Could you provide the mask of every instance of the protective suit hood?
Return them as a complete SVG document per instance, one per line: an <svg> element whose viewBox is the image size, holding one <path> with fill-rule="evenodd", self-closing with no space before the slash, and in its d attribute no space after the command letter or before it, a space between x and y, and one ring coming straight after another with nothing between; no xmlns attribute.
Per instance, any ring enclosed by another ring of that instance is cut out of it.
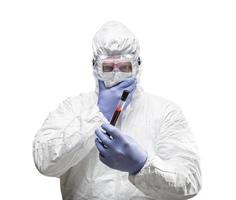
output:
<svg viewBox="0 0 236 200"><path fill-rule="evenodd" d="M119 22L115 21L110 21L102 25L102 26L96 33L93 40L93 55L95 58L101 55L107 55L111 56L116 55L131 54L135 56L139 56L139 51L140 49L138 40L137 40L132 32L124 25Z"/></svg>
<svg viewBox="0 0 236 200"><path fill-rule="evenodd" d="M124 25L119 22L115 21L110 21L102 25L102 26L96 33L93 39L92 47L93 51L93 60L96 62L100 57L113 56L120 56L118 55L124 56L128 56L135 60L138 60L139 56L140 48L138 40L136 38L132 32ZM137 96L143 90L140 85L140 76L142 68L142 66L137 64L133 67L136 67L136 72L134 76L137 80L137 87L133 97ZM97 72L97 68L96 64L94 65L93 66L93 72L95 79L96 83L96 87L95 92L98 94L99 89L98 86L99 73ZM111 84L118 80L109 80Z"/></svg>

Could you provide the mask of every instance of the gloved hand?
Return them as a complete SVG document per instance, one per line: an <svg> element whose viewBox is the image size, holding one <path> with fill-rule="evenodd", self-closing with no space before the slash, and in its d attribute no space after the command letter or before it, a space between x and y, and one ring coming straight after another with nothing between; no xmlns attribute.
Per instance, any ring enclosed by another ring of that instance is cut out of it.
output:
<svg viewBox="0 0 236 200"><path fill-rule="evenodd" d="M109 124L102 124L102 128L112 137L110 137L100 129L96 129L95 133L98 137L94 140L99 151L99 157L102 162L111 168L130 173L131 174L135 174L139 172L144 165L147 159L147 152L142 149L134 140L134 139L127 135L120 132L121 131L114 126Z"/></svg>
<svg viewBox="0 0 236 200"><path fill-rule="evenodd" d="M127 79L114 86L110 88L106 88L103 81L99 80L99 88L98 105L99 109L107 119L109 121L111 120L113 113L117 104L121 97L124 90L126 90L130 91L130 93L127 98L124 108L124 109L128 106L131 101L134 91L135 91L137 82L136 79L132 78L128 79Z"/></svg>

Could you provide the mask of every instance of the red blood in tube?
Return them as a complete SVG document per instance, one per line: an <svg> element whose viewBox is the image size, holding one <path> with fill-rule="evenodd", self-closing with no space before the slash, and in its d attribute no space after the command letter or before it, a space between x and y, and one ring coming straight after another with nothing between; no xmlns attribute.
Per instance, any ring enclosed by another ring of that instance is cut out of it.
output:
<svg viewBox="0 0 236 200"><path fill-rule="evenodd" d="M123 105L119 105L116 107L116 111L121 112L122 106Z"/></svg>

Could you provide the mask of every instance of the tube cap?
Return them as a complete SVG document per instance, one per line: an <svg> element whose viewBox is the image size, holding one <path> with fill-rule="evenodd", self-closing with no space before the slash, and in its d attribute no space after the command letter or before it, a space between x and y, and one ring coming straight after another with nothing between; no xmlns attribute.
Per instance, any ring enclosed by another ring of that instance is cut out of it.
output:
<svg viewBox="0 0 236 200"><path fill-rule="evenodd" d="M122 95L121 98L122 101L126 101L127 98L129 94L129 91L128 90L124 90Z"/></svg>

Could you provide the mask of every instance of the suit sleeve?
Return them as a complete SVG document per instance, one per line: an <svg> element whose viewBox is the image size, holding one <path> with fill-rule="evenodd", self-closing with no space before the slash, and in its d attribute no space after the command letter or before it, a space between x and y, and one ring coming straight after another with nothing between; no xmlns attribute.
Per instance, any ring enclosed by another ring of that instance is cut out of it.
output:
<svg viewBox="0 0 236 200"><path fill-rule="evenodd" d="M188 199L196 195L199 191L201 187L201 174L197 149L194 139L187 122L180 108L176 104L169 102L163 105L162 115L160 119L160 126L159 133L157 137L156 151L155 155L149 156L147 161L139 173L135 175L129 175L129 180L141 191L145 194L157 199L170 200L179 200Z"/></svg>
<svg viewBox="0 0 236 200"><path fill-rule="evenodd" d="M94 132L96 128L100 126L102 123L107 122L106 119L100 111L96 104L92 106L87 109L80 109L80 111L75 113L73 109L73 98L68 98L59 105L57 109L49 113L48 117L47 117L42 126L35 136L33 143L33 155L35 164L38 170L43 174L47 176L59 177L64 174L67 170L75 165L86 156L86 155L92 148L95 144L94 143L95 136Z"/></svg>

